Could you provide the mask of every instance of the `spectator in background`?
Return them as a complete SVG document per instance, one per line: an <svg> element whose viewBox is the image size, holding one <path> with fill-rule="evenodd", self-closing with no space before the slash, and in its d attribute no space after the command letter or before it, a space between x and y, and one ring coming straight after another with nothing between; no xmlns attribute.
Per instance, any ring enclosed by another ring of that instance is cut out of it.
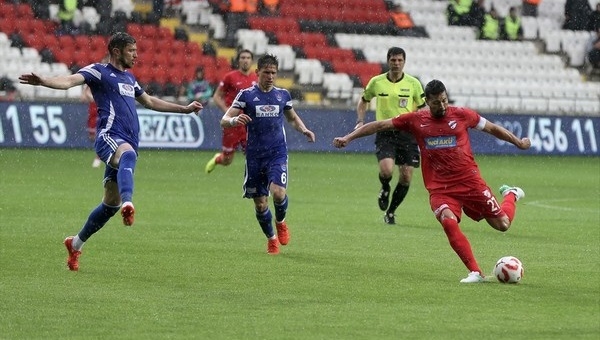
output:
<svg viewBox="0 0 600 340"><path fill-rule="evenodd" d="M498 40L500 36L500 29L501 19L498 15L496 10L493 6L488 13L484 17L484 21L480 29L480 34L479 38L483 40Z"/></svg>
<svg viewBox="0 0 600 340"><path fill-rule="evenodd" d="M213 94L213 90L209 82L204 79L204 71L203 67L199 66L196 68L195 79L190 82L187 87L186 91L187 99L190 101L197 101L201 103L205 108Z"/></svg>
<svg viewBox="0 0 600 340"><path fill-rule="evenodd" d="M479 28L483 25L484 19L486 13L485 4L484 5L485 0L477 0L473 2L473 3L467 16L468 16L466 20L468 25Z"/></svg>
<svg viewBox="0 0 600 340"><path fill-rule="evenodd" d="M21 100L19 92L15 86L14 85L12 80L7 77L0 77L0 102L5 101L12 101Z"/></svg>
<svg viewBox="0 0 600 340"><path fill-rule="evenodd" d="M414 24L411 18L409 13L403 11L403 7L399 4L395 4L392 8L391 12L391 16L392 20L397 27L401 29L409 29L414 27Z"/></svg>
<svg viewBox="0 0 600 340"><path fill-rule="evenodd" d="M588 25L587 30L596 32L600 27L600 3L599 1L596 5L596 9L590 13L588 21Z"/></svg>
<svg viewBox="0 0 600 340"><path fill-rule="evenodd" d="M600 27L596 31L596 36L590 39L587 48L587 57L592 67L596 69L600 69Z"/></svg>
<svg viewBox="0 0 600 340"><path fill-rule="evenodd" d="M509 15L504 19L502 27L502 38L506 40L519 41L523 39L523 31L521 23L521 18L517 14L517 7L510 7L509 11Z"/></svg>
<svg viewBox="0 0 600 340"><path fill-rule="evenodd" d="M164 0L153 0L152 3L153 6L152 6L154 14L159 18L162 18L164 13Z"/></svg>
<svg viewBox="0 0 600 340"><path fill-rule="evenodd" d="M538 6L541 1L542 0L523 0L522 5L522 16L530 16L537 17L538 10Z"/></svg>
<svg viewBox="0 0 600 340"><path fill-rule="evenodd" d="M461 26L468 25L467 15L471 8L473 0L450 0L450 4L449 4L447 9L448 23L450 25L456 25Z"/></svg>
<svg viewBox="0 0 600 340"><path fill-rule="evenodd" d="M262 0L260 3L259 8L259 12L264 15L269 16L278 16L279 14L279 0Z"/></svg>
<svg viewBox="0 0 600 340"><path fill-rule="evenodd" d="M60 21L59 34L75 34L74 30L76 28L73 22L74 17L78 6L78 0L63 0L58 2L59 6L58 17Z"/></svg>
<svg viewBox="0 0 600 340"><path fill-rule="evenodd" d="M568 30L583 30L587 29L588 23L588 19L592 11L590 6L588 0L566 0L565 4L564 11L565 20L562 28Z"/></svg>

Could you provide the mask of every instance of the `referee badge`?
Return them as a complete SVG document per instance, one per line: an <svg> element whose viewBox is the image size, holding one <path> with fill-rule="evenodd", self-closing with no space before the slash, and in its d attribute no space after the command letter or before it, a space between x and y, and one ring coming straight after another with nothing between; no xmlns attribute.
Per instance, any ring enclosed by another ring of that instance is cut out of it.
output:
<svg viewBox="0 0 600 340"><path fill-rule="evenodd" d="M404 98L400 98L399 101L399 107L402 108L406 108L408 105L408 99Z"/></svg>

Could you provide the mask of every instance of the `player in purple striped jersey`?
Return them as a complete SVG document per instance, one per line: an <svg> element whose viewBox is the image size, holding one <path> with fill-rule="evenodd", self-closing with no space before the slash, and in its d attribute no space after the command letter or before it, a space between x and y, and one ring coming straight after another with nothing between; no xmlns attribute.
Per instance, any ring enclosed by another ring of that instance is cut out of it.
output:
<svg viewBox="0 0 600 340"><path fill-rule="evenodd" d="M240 91L230 107L222 118L220 123L223 128L241 125L247 125L246 167L244 185L244 197L253 199L255 207L256 217L264 234L268 237L267 252L274 255L279 253L279 244L286 245L289 241L289 232L285 220L288 204L288 198L286 192L288 180L288 154L284 124L284 119L295 129L306 136L309 142L315 142L315 134L307 128L292 106L292 100L289 91L274 86L275 79L278 71L278 60L275 56L268 54L258 59L257 66L258 84ZM273 217L269 208L268 195L273 195L277 236L273 230L272 221Z"/></svg>
<svg viewBox="0 0 600 340"><path fill-rule="evenodd" d="M137 160L139 125L136 107L136 101L147 108L163 112L186 113L197 113L203 106L195 101L186 106L175 104L147 94L139 85L132 73L126 71L135 65L137 57L136 40L127 33L117 32L110 39L108 44L109 62L105 64L98 63L89 65L81 69L76 73L68 76L44 77L32 73L19 76L20 83L65 90L85 83L91 90L98 107L99 121L95 149L97 154L106 165L104 177L104 196L101 204L92 211L82 229L77 235L66 238L64 242L69 254L67 264L70 270L76 271L79 267L78 259L85 241L104 226L120 209L124 224L130 227L133 223L135 210L132 203L133 189L133 176Z"/></svg>

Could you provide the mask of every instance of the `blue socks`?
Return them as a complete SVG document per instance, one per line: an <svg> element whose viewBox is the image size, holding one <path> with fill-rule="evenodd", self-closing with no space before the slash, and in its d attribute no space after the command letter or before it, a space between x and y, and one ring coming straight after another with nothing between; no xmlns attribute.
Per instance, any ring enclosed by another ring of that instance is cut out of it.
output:
<svg viewBox="0 0 600 340"><path fill-rule="evenodd" d="M121 156L119 163L119 167L117 175L117 181L122 202L132 202L133 188L134 184L133 177L137 159L137 154L133 151L125 151Z"/></svg>
<svg viewBox="0 0 600 340"><path fill-rule="evenodd" d="M286 195L282 201L278 203L279 202L274 202L275 213L276 219L277 222L281 222L285 219L288 206L288 196Z"/></svg>
<svg viewBox="0 0 600 340"><path fill-rule="evenodd" d="M90 214L86 222L81 230L78 235L81 241L85 242L88 238L99 230L105 225L107 221L119 211L120 207L109 206L103 203L102 203L94 209Z"/></svg>
<svg viewBox="0 0 600 340"><path fill-rule="evenodd" d="M262 212L256 211L256 219L257 219L264 234L269 238L273 237L275 235L274 232L272 224L272 216L271 212L268 207L264 212Z"/></svg>

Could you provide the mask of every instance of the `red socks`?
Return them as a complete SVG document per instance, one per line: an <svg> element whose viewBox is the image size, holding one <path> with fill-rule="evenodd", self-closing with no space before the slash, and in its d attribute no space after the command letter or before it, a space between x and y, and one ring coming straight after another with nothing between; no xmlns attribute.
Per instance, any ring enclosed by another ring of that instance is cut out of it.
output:
<svg viewBox="0 0 600 340"><path fill-rule="evenodd" d="M444 218L442 221L442 225L446 234L450 244L453 249L465 265L470 271L476 271L483 274L480 269L474 256L469 242L465 235L464 235L460 229L457 221L453 219L449 218Z"/></svg>
<svg viewBox="0 0 600 340"><path fill-rule="evenodd" d="M514 193L510 192L505 196L501 204L502 209L506 214L511 222L512 222L515 215L516 209L516 204L515 206L516 198L516 197Z"/></svg>

